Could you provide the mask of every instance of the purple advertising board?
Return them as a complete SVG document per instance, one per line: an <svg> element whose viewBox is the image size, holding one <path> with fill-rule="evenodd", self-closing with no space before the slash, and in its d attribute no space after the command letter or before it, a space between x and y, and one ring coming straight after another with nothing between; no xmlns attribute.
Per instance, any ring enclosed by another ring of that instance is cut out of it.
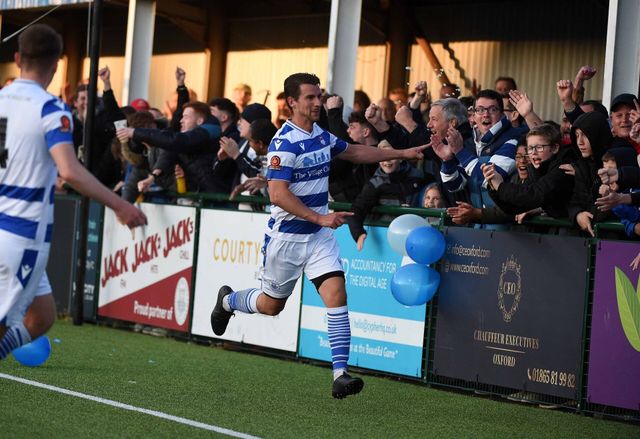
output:
<svg viewBox="0 0 640 439"><path fill-rule="evenodd" d="M588 375L587 402L636 410L640 410L640 330L640 267L633 268L635 258L640 255L640 243L600 241L597 247L590 350Z"/></svg>

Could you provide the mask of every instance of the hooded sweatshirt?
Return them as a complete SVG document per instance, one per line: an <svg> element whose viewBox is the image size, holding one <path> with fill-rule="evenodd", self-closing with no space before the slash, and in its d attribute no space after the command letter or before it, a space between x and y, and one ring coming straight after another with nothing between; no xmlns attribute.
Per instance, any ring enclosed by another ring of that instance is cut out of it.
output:
<svg viewBox="0 0 640 439"><path fill-rule="evenodd" d="M571 137L573 148L578 150L576 130L580 129L589 140L592 151L591 156L586 158L579 154L577 159L573 164L576 171L574 189L569 207L569 219L575 223L577 214L584 211L594 214L594 222L602 221L610 217L610 212L601 212L596 209L594 203L599 196L598 192L601 182L596 172L602 167L602 156L609 147L613 139L607 118L598 112L591 112L580 115L573 124L571 130Z"/></svg>

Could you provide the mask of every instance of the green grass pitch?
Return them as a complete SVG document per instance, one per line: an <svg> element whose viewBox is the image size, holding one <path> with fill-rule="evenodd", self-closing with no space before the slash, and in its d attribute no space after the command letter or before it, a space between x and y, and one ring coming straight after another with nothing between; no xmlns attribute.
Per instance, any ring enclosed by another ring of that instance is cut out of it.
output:
<svg viewBox="0 0 640 439"><path fill-rule="evenodd" d="M19 377L146 409L150 409L255 436L273 438L383 438L498 437L623 438L640 437L639 426L449 392L383 378L364 376L365 386L362 394L339 401L331 398L331 374L328 368L188 343L99 326L87 325L77 327L59 320L49 333L50 339L59 338L59 343L52 343L52 355L43 366L35 368L22 367L12 357L0 363L0 373ZM223 437L217 433L0 378L0 435L7 438L38 437L116 437Z"/></svg>

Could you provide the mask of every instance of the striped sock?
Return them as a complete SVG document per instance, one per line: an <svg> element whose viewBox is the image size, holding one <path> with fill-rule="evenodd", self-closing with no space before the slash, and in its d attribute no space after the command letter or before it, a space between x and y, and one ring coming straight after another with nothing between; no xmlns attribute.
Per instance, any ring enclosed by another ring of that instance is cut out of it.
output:
<svg viewBox="0 0 640 439"><path fill-rule="evenodd" d="M18 325L7 328L3 338L0 341L0 359L6 358L10 352L19 347L31 342L31 336L22 323Z"/></svg>
<svg viewBox="0 0 640 439"><path fill-rule="evenodd" d="M245 313L257 313L257 301L258 297L261 293L260 289L252 288L249 289L233 292L225 297L228 302L229 307L231 311L236 310Z"/></svg>
<svg viewBox="0 0 640 439"><path fill-rule="evenodd" d="M328 330L328 336L331 349L334 379L340 376L347 371L347 363L349 358L349 354L351 337L348 309L346 305L345 306L334 308L327 308Z"/></svg>

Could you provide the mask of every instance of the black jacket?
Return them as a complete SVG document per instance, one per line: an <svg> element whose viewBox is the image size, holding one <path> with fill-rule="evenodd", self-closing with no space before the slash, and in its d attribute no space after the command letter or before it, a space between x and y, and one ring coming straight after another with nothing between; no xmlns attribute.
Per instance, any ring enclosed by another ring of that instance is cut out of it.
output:
<svg viewBox="0 0 640 439"><path fill-rule="evenodd" d="M549 215L555 218L566 218L568 214L568 205L572 195L574 184L573 176L568 175L558 166L570 163L571 152L567 149L562 149L549 159L541 163L539 169L529 165L529 178L526 184L520 185L508 182L503 182L497 191L489 188L489 194L496 204L507 214L514 215L540 207Z"/></svg>
<svg viewBox="0 0 640 439"><path fill-rule="evenodd" d="M601 221L610 217L610 213L598 211L595 207L594 202L599 196L598 192L601 182L596 173L602 166L602 156L609 147L613 139L606 117L598 112L591 112L580 115L574 122L571 129L572 146L577 150L576 130L580 129L588 139L592 150L591 157L584 158L577 149L578 159L573 164L576 171L574 188L569 206L569 219L575 223L578 213L585 211L594 214L594 221Z"/></svg>
<svg viewBox="0 0 640 439"><path fill-rule="evenodd" d="M422 171L403 161L395 172L387 174L379 167L374 175L364 187L352 205L353 216L348 218L349 230L355 242L361 234L366 233L363 226L366 217L376 205L395 205L410 204L414 194L418 193L424 185L430 182L426 180Z"/></svg>
<svg viewBox="0 0 640 439"><path fill-rule="evenodd" d="M135 152L141 152L144 147L139 143L143 142L163 150L156 164L156 169L161 169L163 173L173 173L174 164L180 164L185 172L188 191L220 192L229 193L231 184L215 177L213 170L215 158L219 149L220 127L219 123L215 117L209 116L204 123L191 130L181 133L177 133L171 130L163 130L139 128L135 129L131 149Z"/></svg>

